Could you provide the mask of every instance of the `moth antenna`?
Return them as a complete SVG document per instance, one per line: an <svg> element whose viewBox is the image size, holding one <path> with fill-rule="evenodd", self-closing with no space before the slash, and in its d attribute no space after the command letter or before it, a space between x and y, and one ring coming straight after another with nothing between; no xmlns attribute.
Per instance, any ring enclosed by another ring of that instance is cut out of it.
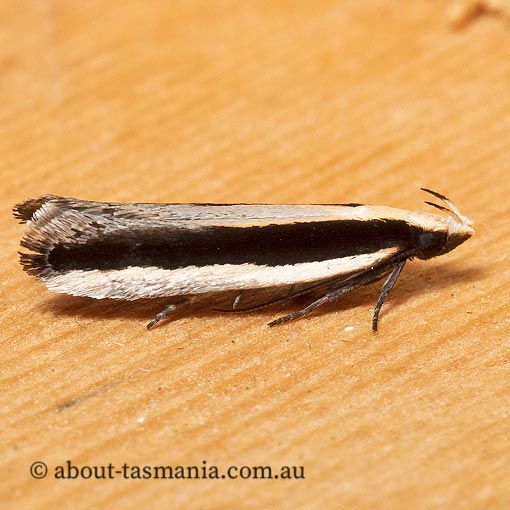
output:
<svg viewBox="0 0 510 510"><path fill-rule="evenodd" d="M463 216L459 210L452 201L445 196L439 193L426 188L420 188L424 191L431 194L445 203L449 208L452 214L460 223L465 224L471 226L472 222L467 217Z"/></svg>
<svg viewBox="0 0 510 510"><path fill-rule="evenodd" d="M443 195L439 193L434 191L427 188L419 188L423 191L432 195L446 203L449 202L449 199Z"/></svg>
<svg viewBox="0 0 510 510"><path fill-rule="evenodd" d="M456 220L462 223L462 219L456 214L448 208L438 204L432 202L426 201L425 202L425 203L442 211L447 213L449 216L453 216Z"/></svg>

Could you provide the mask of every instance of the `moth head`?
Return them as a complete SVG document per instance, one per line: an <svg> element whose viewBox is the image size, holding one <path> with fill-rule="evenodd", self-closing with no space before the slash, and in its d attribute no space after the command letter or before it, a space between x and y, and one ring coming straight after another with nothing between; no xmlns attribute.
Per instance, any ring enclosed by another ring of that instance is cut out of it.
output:
<svg viewBox="0 0 510 510"><path fill-rule="evenodd" d="M419 249L417 257L421 259L427 259L448 253L468 239L475 233L470 219L462 215L455 205L446 197L428 189L422 188L422 190L440 199L446 206L427 201L426 203L448 214L447 229L424 231L419 237Z"/></svg>

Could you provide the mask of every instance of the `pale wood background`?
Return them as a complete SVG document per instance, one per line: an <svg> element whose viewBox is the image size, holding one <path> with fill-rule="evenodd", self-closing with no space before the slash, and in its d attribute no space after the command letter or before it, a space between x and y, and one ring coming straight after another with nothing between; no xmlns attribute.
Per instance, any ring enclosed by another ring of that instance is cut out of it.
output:
<svg viewBox="0 0 510 510"><path fill-rule="evenodd" d="M449 1L392 2L388 0L346 1L175 2L6 0L0 4L0 106L1 238L0 281L2 297L0 506L5 509L123 508L240 509L272 508L439 509L510 508L510 367L509 268L510 27L506 19L493 15L481 16L455 31L448 24ZM370 317L380 286L369 287L312 317L270 331L264 324L292 307L234 316L204 311L177 319L148 333L144 328L162 303L122 304L56 296L21 271L16 254L22 231L9 212L14 202L47 193L114 201L297 202L368 202L426 211L421 185L446 193L475 223L476 237L443 258L409 264L383 310L379 334L370 332ZM51 469L69 459L76 464L199 465L304 465L305 480L145 480L67 481L31 479L29 465L43 459Z"/></svg>

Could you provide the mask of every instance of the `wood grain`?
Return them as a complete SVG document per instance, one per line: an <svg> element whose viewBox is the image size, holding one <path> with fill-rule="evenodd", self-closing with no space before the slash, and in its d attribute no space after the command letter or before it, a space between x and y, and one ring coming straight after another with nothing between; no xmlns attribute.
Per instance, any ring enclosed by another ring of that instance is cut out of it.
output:
<svg viewBox="0 0 510 510"><path fill-rule="evenodd" d="M426 0L398 3L382 0L243 2L148 1L28 2L6 0L0 6L1 225L0 281L2 300L0 501L2 509L125 508L247 509L268 508L445 509L508 508L510 504L509 381L510 374L509 261L510 33L507 21L496 16L479 17L456 32L447 24L448 1ZM16 254L22 229L10 215L13 203L45 193L115 201L299 202L367 202L425 211L420 185L446 193L475 224L476 236L444 258L410 263L384 307L377 336L370 331L371 312L379 286L367 288L309 318L274 329L264 324L293 307L236 315L199 311L146 333L144 327L162 303L106 303L51 294L21 271ZM197 466L304 466L305 479L93 480L56 480L52 473L69 459L76 465ZM30 477L30 464L45 461L50 473L42 481Z"/></svg>

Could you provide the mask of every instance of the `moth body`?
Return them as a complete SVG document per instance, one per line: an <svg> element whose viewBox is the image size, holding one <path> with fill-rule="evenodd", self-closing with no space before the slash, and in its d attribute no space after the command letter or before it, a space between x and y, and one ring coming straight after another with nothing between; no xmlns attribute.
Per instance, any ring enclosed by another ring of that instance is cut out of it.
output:
<svg viewBox="0 0 510 510"><path fill-rule="evenodd" d="M449 215L414 212L388 207L357 204L322 205L216 204L132 204L93 202L51 195L28 200L15 206L13 215L29 226L20 245L30 251L19 254L25 271L43 281L50 291L99 299L108 298L130 300L151 297L172 297L297 285L305 291L331 281L325 295L346 291L382 278L402 266L410 258L426 259L447 253L470 237L474 233L470 220L462 215L450 201L437 193L425 190L441 200L446 206L431 204ZM285 318L297 318L292 313Z"/></svg>

